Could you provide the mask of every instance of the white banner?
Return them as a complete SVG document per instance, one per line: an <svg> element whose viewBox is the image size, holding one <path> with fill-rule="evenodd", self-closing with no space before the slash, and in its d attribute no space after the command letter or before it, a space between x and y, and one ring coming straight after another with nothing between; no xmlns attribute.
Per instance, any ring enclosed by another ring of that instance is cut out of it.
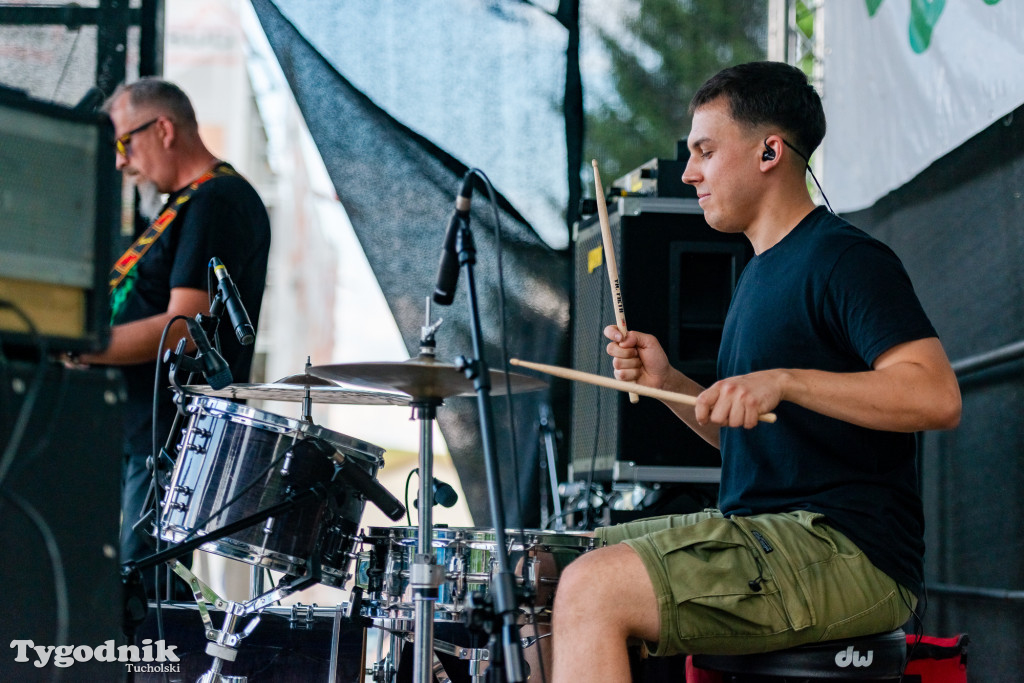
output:
<svg viewBox="0 0 1024 683"><path fill-rule="evenodd" d="M836 211L862 210L907 182L939 158L1024 102L1024 0L843 0L825 3L824 16L825 45L823 99L829 128L822 149L823 183Z"/></svg>

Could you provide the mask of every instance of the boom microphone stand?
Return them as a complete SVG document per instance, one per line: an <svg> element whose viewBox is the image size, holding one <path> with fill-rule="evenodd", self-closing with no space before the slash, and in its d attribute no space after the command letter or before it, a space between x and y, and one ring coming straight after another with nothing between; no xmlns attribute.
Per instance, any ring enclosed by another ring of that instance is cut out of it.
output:
<svg viewBox="0 0 1024 683"><path fill-rule="evenodd" d="M493 632L491 638L495 647L489 646L493 660L504 661L505 679L508 683L519 683L525 680L523 655L516 621L517 603L505 532L506 525L499 476L490 392L490 372L484 358L480 318L473 268L476 261L476 251L468 220L461 220L459 226L456 241L460 268L465 268L470 310L473 358L459 357L455 365L462 368L466 377L474 382L480 421L491 517L496 536L495 551L498 557L498 572L494 579L494 618L501 621L500 641Z"/></svg>

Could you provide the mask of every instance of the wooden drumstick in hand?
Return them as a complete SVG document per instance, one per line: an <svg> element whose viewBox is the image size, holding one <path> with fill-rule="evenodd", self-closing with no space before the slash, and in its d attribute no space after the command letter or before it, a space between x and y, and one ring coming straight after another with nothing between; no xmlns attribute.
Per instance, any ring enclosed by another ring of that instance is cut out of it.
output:
<svg viewBox="0 0 1024 683"><path fill-rule="evenodd" d="M605 259L611 289L613 306L616 319L616 326L624 337L628 332L624 313L614 248L604 193L598 169L598 164L595 158L592 162L594 175L598 213L602 236ZM638 403L639 395L634 392L629 392L629 399L631 403Z"/></svg>
<svg viewBox="0 0 1024 683"><path fill-rule="evenodd" d="M671 402L694 406L697 402L697 398L687 394L652 388L637 384L571 369L512 358L508 361L510 365L528 368L565 379L587 383L620 391L636 391L645 396ZM769 423L775 423L777 418L775 413L770 412L759 415L759 421Z"/></svg>

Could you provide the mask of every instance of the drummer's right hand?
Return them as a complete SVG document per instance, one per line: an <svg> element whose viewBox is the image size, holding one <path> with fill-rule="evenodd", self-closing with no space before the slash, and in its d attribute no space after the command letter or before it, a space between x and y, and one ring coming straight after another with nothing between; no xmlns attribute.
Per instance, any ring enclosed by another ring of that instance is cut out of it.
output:
<svg viewBox="0 0 1024 683"><path fill-rule="evenodd" d="M607 353L613 357L614 374L616 379L636 382L642 385L659 389L663 387L673 369L669 362L666 354L655 336L630 330L624 337L616 325L609 325L604 330L604 336L611 340L606 349Z"/></svg>

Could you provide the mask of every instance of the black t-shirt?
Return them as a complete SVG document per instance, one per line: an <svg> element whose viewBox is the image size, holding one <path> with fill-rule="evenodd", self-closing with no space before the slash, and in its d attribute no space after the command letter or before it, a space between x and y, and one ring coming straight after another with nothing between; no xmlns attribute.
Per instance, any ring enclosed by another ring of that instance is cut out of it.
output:
<svg viewBox="0 0 1024 683"><path fill-rule="evenodd" d="M819 206L775 246L754 257L743 271L727 316L718 362L718 376L724 378L772 368L801 368L843 373L869 371L879 354L901 343L936 336L899 259L889 248ZM923 516L917 477L914 435L872 430L821 415L785 401L778 406L776 424L762 424L751 430L724 427L721 431L722 472L720 503L723 513L742 515L806 509L824 514L830 524L853 540L877 567L908 588L918 591L923 577Z"/></svg>
<svg viewBox="0 0 1024 683"><path fill-rule="evenodd" d="M172 288L185 287L208 291L209 261L217 256L224 264L237 288L254 328L258 322L265 284L270 241L269 218L260 196L245 179L235 174L215 177L203 183L181 207L176 218L136 265L133 288L113 324L119 324L138 320L166 311ZM163 446L174 418L174 408L167 375L155 378L155 361L121 367L129 397L124 411L126 452L135 454L150 453L154 379L159 383L159 413L157 428L157 446ZM219 324L218 335L222 354L230 367L234 382L248 382L254 347L239 345L226 311ZM168 201L173 202L181 195L181 190L171 195ZM199 374L197 382L206 382Z"/></svg>

